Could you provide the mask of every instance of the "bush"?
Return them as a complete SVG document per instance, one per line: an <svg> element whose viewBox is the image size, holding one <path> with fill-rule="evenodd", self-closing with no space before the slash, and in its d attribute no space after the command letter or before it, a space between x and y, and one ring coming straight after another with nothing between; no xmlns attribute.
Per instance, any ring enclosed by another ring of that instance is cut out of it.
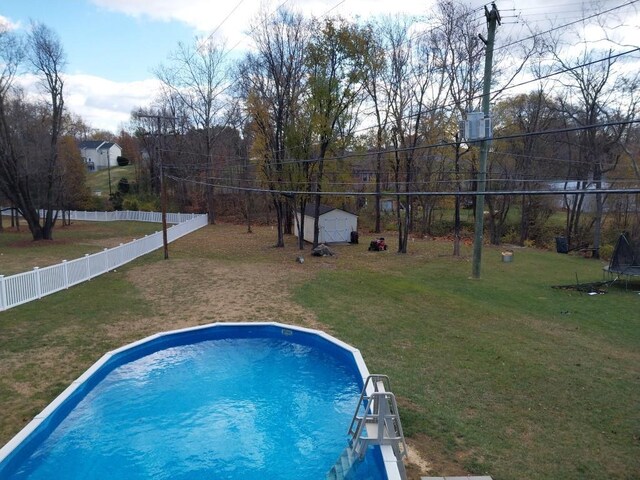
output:
<svg viewBox="0 0 640 480"><path fill-rule="evenodd" d="M130 189L130 185L127 178L126 177L122 177L119 181L117 187L118 191L123 194L125 194L129 193Z"/></svg>
<svg viewBox="0 0 640 480"><path fill-rule="evenodd" d="M103 211L107 209L107 207L105 199L101 197L93 195L91 195L79 206L81 210L90 211Z"/></svg>
<svg viewBox="0 0 640 480"><path fill-rule="evenodd" d="M129 160L127 158L120 156L117 157L117 162L119 166L123 167L128 165L129 164Z"/></svg>
<svg viewBox="0 0 640 480"><path fill-rule="evenodd" d="M614 248L615 248L613 244L604 244L603 246L602 244L599 250L600 258L604 260L610 260L613 254Z"/></svg>
<svg viewBox="0 0 640 480"><path fill-rule="evenodd" d="M109 196L109 200L113 210L122 210L123 202L123 196L121 192L117 191Z"/></svg>
<svg viewBox="0 0 640 480"><path fill-rule="evenodd" d="M127 196L123 201L122 206L123 210L128 210L135 211L139 210L139 206L138 199L134 197Z"/></svg>

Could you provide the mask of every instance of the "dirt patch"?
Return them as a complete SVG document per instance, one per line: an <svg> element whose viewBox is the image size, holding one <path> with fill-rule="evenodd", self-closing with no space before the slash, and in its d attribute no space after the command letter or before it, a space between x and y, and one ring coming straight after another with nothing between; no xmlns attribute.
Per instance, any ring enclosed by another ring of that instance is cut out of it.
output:
<svg viewBox="0 0 640 480"><path fill-rule="evenodd" d="M291 301L289 289L296 282L302 282L309 274L301 270L298 274L289 269L275 268L270 264L235 264L211 260L178 259L132 269L128 273L128 278L141 292L144 298L153 303L155 312L161 323L174 328L178 328L215 322L258 321L274 321L297 324L314 328L320 326L314 314Z"/></svg>
<svg viewBox="0 0 640 480"><path fill-rule="evenodd" d="M445 449L439 442L423 434L419 434L415 436L407 439L408 447L408 459L406 465L409 480L418 480L423 476L466 476L471 473L466 471Z"/></svg>

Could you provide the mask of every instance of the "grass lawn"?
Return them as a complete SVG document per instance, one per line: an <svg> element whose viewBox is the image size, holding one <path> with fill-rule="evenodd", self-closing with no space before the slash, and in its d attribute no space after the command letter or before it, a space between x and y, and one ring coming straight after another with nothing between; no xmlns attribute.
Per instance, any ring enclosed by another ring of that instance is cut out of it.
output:
<svg viewBox="0 0 640 480"><path fill-rule="evenodd" d="M114 247L145 235L153 233L161 229L161 225L147 222L85 222L73 221L70 226L61 226L59 221L53 232L53 241L34 242L25 221L20 222L20 232L8 227L11 223L6 216L3 220L5 228L0 234L0 275L10 275L30 270L34 267L44 267L58 263L64 260L72 260L81 256L98 252L106 248Z"/></svg>
<svg viewBox="0 0 640 480"><path fill-rule="evenodd" d="M470 248L464 249L462 258L452 258L450 243L423 239L410 242L408 255L396 255L394 239L389 234L390 252L367 252L367 244L375 235L361 235L360 246L336 245L336 257L312 258L306 249L304 265L294 261L298 253L290 237L284 250L272 248L276 233L269 227L259 227L250 236L242 226L216 225L200 230L171 245L169 262L158 252L80 286L0 314L0 444L5 442L104 352L153 332L216 321L275 320L323 329L360 349L371 372L389 374L410 445L426 463L410 466L411 478L429 475L489 474L495 479L638 479L640 466L640 285L610 287L607 294L591 296L550 286L602 279L601 262L532 249L515 249L513 263L501 263L500 248L485 247L481 280L471 280Z"/></svg>
<svg viewBox="0 0 640 480"><path fill-rule="evenodd" d="M111 191L115 193L117 190L119 180L124 177L133 182L135 178L135 169L133 165L127 165L129 166L122 167L118 166L93 172L87 174L87 183L92 193L100 192L100 196L104 197L108 197L109 193L109 174L111 178Z"/></svg>

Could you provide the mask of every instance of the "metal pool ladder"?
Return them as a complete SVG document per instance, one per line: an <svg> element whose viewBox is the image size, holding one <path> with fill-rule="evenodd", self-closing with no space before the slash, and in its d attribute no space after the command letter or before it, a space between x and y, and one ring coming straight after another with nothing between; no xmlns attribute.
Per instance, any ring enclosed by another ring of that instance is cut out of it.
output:
<svg viewBox="0 0 640 480"><path fill-rule="evenodd" d="M366 380L348 431L350 437L349 444L342 453L338 460L327 475L327 480L343 480L355 462L363 459L365 455L369 445L391 445L396 458L401 479L406 479L406 473L402 459L407 456L407 448L398 411L396 399L390 388L389 378L385 375L369 375Z"/></svg>

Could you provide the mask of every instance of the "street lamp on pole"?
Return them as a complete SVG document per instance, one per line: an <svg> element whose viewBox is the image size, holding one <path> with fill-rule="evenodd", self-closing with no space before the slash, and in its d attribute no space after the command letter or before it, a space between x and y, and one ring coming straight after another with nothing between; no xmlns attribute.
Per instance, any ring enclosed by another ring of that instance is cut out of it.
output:
<svg viewBox="0 0 640 480"><path fill-rule="evenodd" d="M107 150L107 156L106 154L107 160L108 180L109 193L109 197L111 197L112 193L111 179L110 168L110 159L109 150ZM104 158L104 152L101 148L99 151L101 157Z"/></svg>
<svg viewBox="0 0 640 480"><path fill-rule="evenodd" d="M109 193L110 198L112 194L111 178L110 169L110 153L108 149L107 152L107 163L108 175Z"/></svg>

